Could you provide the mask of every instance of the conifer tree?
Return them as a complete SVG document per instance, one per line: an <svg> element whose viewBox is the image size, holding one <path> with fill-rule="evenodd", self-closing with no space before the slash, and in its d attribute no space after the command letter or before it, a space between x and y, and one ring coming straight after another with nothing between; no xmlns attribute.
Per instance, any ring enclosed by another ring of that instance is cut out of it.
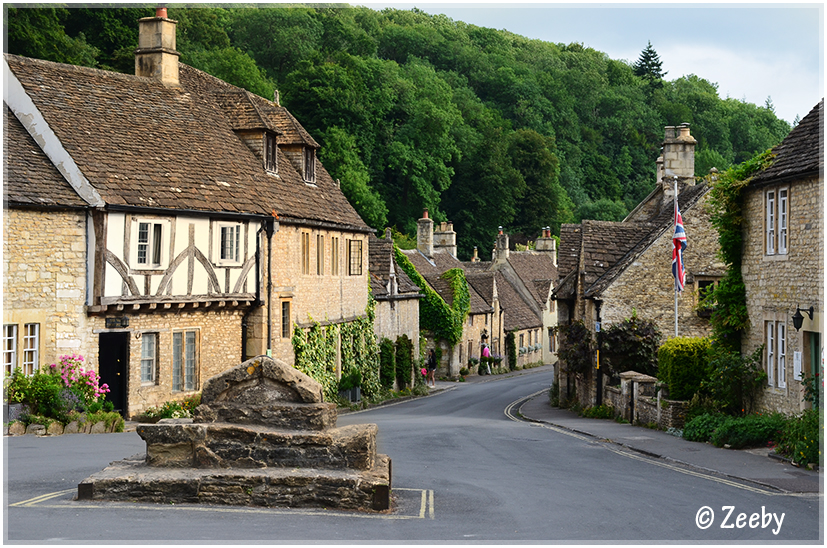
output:
<svg viewBox="0 0 827 548"><path fill-rule="evenodd" d="M645 80L651 89L662 87L662 80L666 73L662 71L662 63L656 51L649 40L646 47L642 52L638 60L632 66L635 75Z"/></svg>

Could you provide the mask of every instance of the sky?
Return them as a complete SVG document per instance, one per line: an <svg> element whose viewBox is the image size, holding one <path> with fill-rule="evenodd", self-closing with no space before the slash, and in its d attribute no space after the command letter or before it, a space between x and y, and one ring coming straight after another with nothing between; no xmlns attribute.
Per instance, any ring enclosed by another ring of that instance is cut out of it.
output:
<svg viewBox="0 0 827 548"><path fill-rule="evenodd" d="M685 4L664 2L633 4L609 3L478 3L351 2L374 9L393 7L399 9L417 8L429 14L444 14L453 20L496 29L504 29L522 36L562 44L576 42L603 52L613 59L635 62L649 41L658 53L668 81L693 73L717 85L719 95L762 105L770 97L777 116L792 123L796 115L801 119L823 98L824 56L824 3L728 3Z"/></svg>

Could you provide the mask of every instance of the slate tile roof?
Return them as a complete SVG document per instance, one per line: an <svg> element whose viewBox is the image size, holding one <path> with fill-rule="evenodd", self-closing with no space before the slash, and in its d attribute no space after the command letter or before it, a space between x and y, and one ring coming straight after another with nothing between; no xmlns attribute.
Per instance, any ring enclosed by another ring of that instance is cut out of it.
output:
<svg viewBox="0 0 827 548"><path fill-rule="evenodd" d="M503 324L505 331L520 330L534 328L542 328L542 319L535 314L532 309L506 279L501 272L497 271L495 274L499 299L501 308L504 312L503 317Z"/></svg>
<svg viewBox="0 0 827 548"><path fill-rule="evenodd" d="M50 207L84 208L88 205L74 190L46 156L8 107L4 108L4 163L3 184L4 206L12 205Z"/></svg>
<svg viewBox="0 0 827 548"><path fill-rule="evenodd" d="M823 98L791 131L783 141L771 150L775 156L773 164L755 176L749 186L759 186L763 184L823 173L824 166L823 117Z"/></svg>
<svg viewBox="0 0 827 548"><path fill-rule="evenodd" d="M230 117L222 105L230 93L243 91L191 67L179 64L181 88L168 88L153 79L8 55L6 59L10 68L88 180L109 206L121 206L237 213L268 216L275 212L283 222L323 222L367 232L369 228L351 206L322 165L316 161L316 185L306 185L283 154L279 154L279 177L267 174L262 163L233 132L234 127L253 124L250 107L245 107ZM245 99L261 113L262 122L283 132L278 143L296 139L313 146L318 146L285 109L249 93Z"/></svg>

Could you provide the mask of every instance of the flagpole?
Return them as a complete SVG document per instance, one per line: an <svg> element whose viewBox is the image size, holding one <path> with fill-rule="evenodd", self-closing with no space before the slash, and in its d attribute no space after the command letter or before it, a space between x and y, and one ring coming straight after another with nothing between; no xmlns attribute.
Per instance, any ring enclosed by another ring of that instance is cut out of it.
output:
<svg viewBox="0 0 827 548"><path fill-rule="evenodd" d="M675 337L678 337L678 288L679 284L678 277L680 273L676 270L674 278L674 313L675 317L674 321L675 329ZM678 193L677 178L675 175L674 180L674 214L675 218L674 222L677 222L678 200ZM673 241L673 246L675 245Z"/></svg>

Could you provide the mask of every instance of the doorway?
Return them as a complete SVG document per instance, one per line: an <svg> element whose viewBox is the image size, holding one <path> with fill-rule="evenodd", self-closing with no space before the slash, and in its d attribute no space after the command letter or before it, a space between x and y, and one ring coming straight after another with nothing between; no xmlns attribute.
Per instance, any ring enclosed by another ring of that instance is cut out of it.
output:
<svg viewBox="0 0 827 548"><path fill-rule="evenodd" d="M100 383L108 385L110 391L106 396L107 400L112 402L115 410L125 417L127 406L127 374L129 359L129 344L130 332L112 332L110 333L101 333L99 337L99 369Z"/></svg>

